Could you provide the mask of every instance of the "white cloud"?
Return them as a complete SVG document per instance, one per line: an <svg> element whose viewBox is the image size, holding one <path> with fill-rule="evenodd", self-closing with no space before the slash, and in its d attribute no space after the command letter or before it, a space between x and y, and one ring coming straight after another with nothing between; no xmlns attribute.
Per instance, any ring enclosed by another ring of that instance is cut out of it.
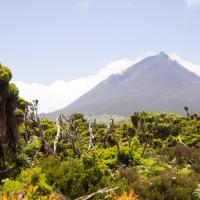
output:
<svg viewBox="0 0 200 200"><path fill-rule="evenodd" d="M187 69L195 73L200 76L200 66L198 65L196 65L179 57L176 53L172 53L171 55L170 53L170 58L173 60L177 61L178 63Z"/></svg>
<svg viewBox="0 0 200 200"><path fill-rule="evenodd" d="M69 81L65 81L59 80L47 85L35 83L28 83L21 81L15 81L15 83L18 87L20 91L20 95L27 100L30 101L37 99L39 100L39 112L50 112L55 110L60 109L68 105L74 101L94 87L100 82L105 79L112 74L122 73L126 69L137 62L148 56L153 55L152 53L147 53L141 56L134 60L126 58L121 59L110 63L103 68L95 75L84 77Z"/></svg>
<svg viewBox="0 0 200 200"><path fill-rule="evenodd" d="M187 5L191 7L191 6L195 6L200 5L200 0L186 0Z"/></svg>

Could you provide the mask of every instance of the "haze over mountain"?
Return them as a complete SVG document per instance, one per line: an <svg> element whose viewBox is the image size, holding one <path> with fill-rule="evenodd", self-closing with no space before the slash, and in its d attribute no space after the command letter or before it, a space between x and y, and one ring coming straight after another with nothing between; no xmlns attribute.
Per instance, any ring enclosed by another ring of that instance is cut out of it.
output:
<svg viewBox="0 0 200 200"><path fill-rule="evenodd" d="M122 74L112 75L108 78L100 83L95 87L70 105L58 111L53 112L47 115L47 117L54 118L60 113L69 114L76 112L80 112L91 115L111 114L127 116L134 112L143 110L148 111L158 111L184 113L184 106L188 106L191 112L200 112L200 108L199 104L200 100L200 77L182 66L163 52L160 53L160 54L146 58L145 59L130 67Z"/></svg>

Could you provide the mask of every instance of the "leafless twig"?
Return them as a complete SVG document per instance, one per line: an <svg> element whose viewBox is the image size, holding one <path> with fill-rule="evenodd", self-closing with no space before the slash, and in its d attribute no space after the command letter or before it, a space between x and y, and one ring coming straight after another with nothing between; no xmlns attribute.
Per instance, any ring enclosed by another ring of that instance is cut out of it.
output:
<svg viewBox="0 0 200 200"><path fill-rule="evenodd" d="M93 130L96 123L96 118L93 123L91 122L89 122L89 134L90 132L89 140L88 153L94 146L94 137Z"/></svg>
<svg viewBox="0 0 200 200"><path fill-rule="evenodd" d="M101 194L110 192L118 189L120 187L111 188L107 187L107 188L102 189L96 192L86 196L75 199L76 200L88 200L89 199L97 194Z"/></svg>
<svg viewBox="0 0 200 200"><path fill-rule="evenodd" d="M180 134L178 137L180 143L185 147L189 149L189 148L181 139Z"/></svg>
<svg viewBox="0 0 200 200"><path fill-rule="evenodd" d="M57 128L57 132L54 142L54 152L56 155L58 141L60 136L61 131L60 122L60 115L57 119L56 124Z"/></svg>

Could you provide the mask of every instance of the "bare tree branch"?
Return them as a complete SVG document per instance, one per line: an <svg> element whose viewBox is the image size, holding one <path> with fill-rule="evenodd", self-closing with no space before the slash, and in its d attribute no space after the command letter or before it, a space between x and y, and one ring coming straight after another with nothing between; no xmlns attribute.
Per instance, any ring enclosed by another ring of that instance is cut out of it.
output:
<svg viewBox="0 0 200 200"><path fill-rule="evenodd" d="M58 141L60 136L61 131L60 122L60 116L58 116L56 123L57 129L57 133L55 137L54 144L54 152L56 155Z"/></svg>
<svg viewBox="0 0 200 200"><path fill-rule="evenodd" d="M102 189L96 192L86 196L75 199L76 200L87 200L91 198L97 194L101 194L110 192L118 189L120 187L111 188L107 187L107 188Z"/></svg>
<svg viewBox="0 0 200 200"><path fill-rule="evenodd" d="M111 120L107 123L107 127L105 131L105 135L103 141L103 146L105 146L106 141L110 133L112 132L114 124L114 119L109 119Z"/></svg>
<svg viewBox="0 0 200 200"><path fill-rule="evenodd" d="M178 137L180 143L185 147L189 149L189 148L181 139L180 134Z"/></svg>
<svg viewBox="0 0 200 200"><path fill-rule="evenodd" d="M74 154L78 156L79 158L80 156L80 155L77 150L74 139L73 135L71 134L69 128L65 131L68 131L66 133L68 137L69 138L72 145L72 148L74 152Z"/></svg>
<svg viewBox="0 0 200 200"><path fill-rule="evenodd" d="M78 132L78 127L76 128L74 124L74 120L75 122L74 117L73 115L68 118L70 119L67 119L67 117L63 115L62 114L63 119L67 122L74 133L79 144L81 145L81 143Z"/></svg>
<svg viewBox="0 0 200 200"><path fill-rule="evenodd" d="M94 138L93 129L96 123L96 118L93 123L89 122L89 134L90 132L89 140L88 153L94 146Z"/></svg>

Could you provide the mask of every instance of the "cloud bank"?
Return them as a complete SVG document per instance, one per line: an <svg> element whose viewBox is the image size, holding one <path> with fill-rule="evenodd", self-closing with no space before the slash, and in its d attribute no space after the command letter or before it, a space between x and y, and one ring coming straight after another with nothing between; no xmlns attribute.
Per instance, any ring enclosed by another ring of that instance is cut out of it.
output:
<svg viewBox="0 0 200 200"><path fill-rule="evenodd" d="M173 54L170 54L170 58L173 60L174 60L187 69L193 72L199 76L200 76L200 66L192 63L181 58L175 53L171 53Z"/></svg>
<svg viewBox="0 0 200 200"><path fill-rule="evenodd" d="M55 110L60 109L68 105L74 101L94 87L103 80L107 78L112 74L122 73L122 72L135 63L141 60L145 57L151 55L151 53L148 53L142 56L141 56L134 60L127 58L123 58L119 60L111 62L104 67L94 75L88 76L89 77L84 77L69 81L58 80L48 85L35 83L28 83L21 81L16 81L14 82L20 90L20 95L27 100L30 101L37 99L39 100L39 113L46 113L51 112Z"/></svg>
<svg viewBox="0 0 200 200"><path fill-rule="evenodd" d="M61 81L63 80L56 81L48 85L33 83L27 83L20 81L16 81L15 83L18 87L20 91L20 95L24 98L30 101L34 99L39 99L39 112L50 112L55 110L60 109L69 104L85 93L91 89L100 82L108 77L109 75L122 72L125 69L132 64L132 61L126 58L120 59L109 64L95 75L86 77L84 77L69 81Z"/></svg>
<svg viewBox="0 0 200 200"><path fill-rule="evenodd" d="M149 53L144 54L135 59L123 58L119 60L111 62L104 67L94 75L88 76L89 77L84 77L69 81L65 81L59 80L52 83L48 85L35 83L28 83L21 81L16 81L14 82L18 87L20 91L20 95L27 100L30 101L37 99L39 100L39 113L46 113L54 111L62 108L68 105L90 90L94 87L99 83L107 78L113 74L123 73L127 68L133 65L148 56L155 55L155 53ZM200 66L191 63L180 58L177 54L174 53L169 55L172 60L175 60L189 70L194 72L200 76Z"/></svg>

